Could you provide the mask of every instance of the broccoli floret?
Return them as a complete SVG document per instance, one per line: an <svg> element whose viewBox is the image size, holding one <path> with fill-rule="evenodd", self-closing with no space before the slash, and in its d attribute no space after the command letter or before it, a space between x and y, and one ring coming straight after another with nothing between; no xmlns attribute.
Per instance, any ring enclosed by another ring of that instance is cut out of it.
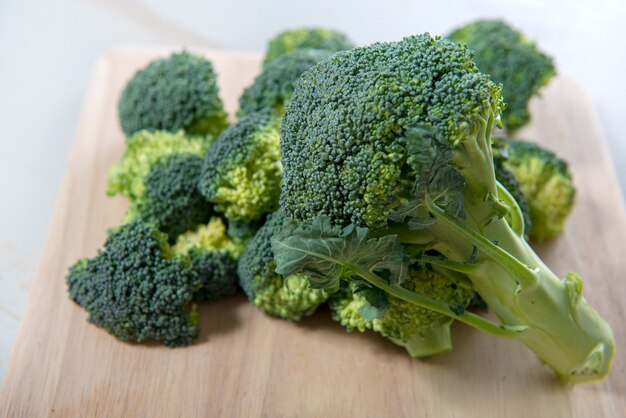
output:
<svg viewBox="0 0 626 418"><path fill-rule="evenodd" d="M530 238L539 241L557 236L563 231L566 220L574 205L576 190L566 162L555 154L535 143L519 140L508 140L507 144L508 156L502 163L514 176L518 183L521 190L528 201L532 223L529 233Z"/></svg>
<svg viewBox="0 0 626 418"><path fill-rule="evenodd" d="M278 275L306 274L312 286L332 292L357 278L407 302L441 313L494 335L517 339L526 345L561 378L574 383L598 380L608 373L614 350L614 339L608 323L582 298L582 278L571 272L561 281L540 259L523 238L523 223L519 206L495 179L491 135L494 125L498 125L502 104L501 89L475 67L472 51L465 46L425 34L390 43L380 43L337 53L304 73L298 81L282 122L281 139L283 174L281 205L293 223L288 223L271 240ZM502 322L497 324L476 314L402 287L408 264L417 262L438 268L442 273L462 273Z"/></svg>
<svg viewBox="0 0 626 418"><path fill-rule="evenodd" d="M192 303L192 296L200 286L200 280L190 267L188 260L173 258L166 236L152 226L136 220L110 231L103 249L93 258L80 260L71 268L67 277L70 298L84 308L89 314L89 321L105 329L113 335L123 340L140 342L147 339L158 340L171 347L189 344L198 334L198 316Z"/></svg>
<svg viewBox="0 0 626 418"><path fill-rule="evenodd" d="M317 27L311 28L301 28L284 31L273 37L269 42L264 62L265 67L272 61L283 55L298 49L308 48L326 50L331 52L335 52L350 49L356 45L344 34L335 30Z"/></svg>
<svg viewBox="0 0 626 418"><path fill-rule="evenodd" d="M270 315L294 321L298 321L304 317L313 313L328 298L324 291L310 288L306 277L300 274L295 274L283 276L275 273L275 265L270 240L274 233L282 227L285 222L285 216L281 210L270 215L267 221L248 244L238 264L238 272L240 284L250 301L260 310Z"/></svg>
<svg viewBox="0 0 626 418"><path fill-rule="evenodd" d="M183 153L192 154L204 157L211 144L210 138L199 136L188 136L182 131L172 133L159 131L155 132L140 131L127 140L124 154L121 160L112 166L109 173L107 194L111 196L118 194L126 196L133 201L141 199L145 191L145 181L153 166L162 158L175 154Z"/></svg>
<svg viewBox="0 0 626 418"><path fill-rule="evenodd" d="M126 214L124 222L128 222L137 217L148 223L154 224L160 231L166 234L173 240L179 235L199 225L208 221L212 213L212 205L197 191L197 185L203 163L203 159L197 155L186 153L174 154L163 157L154 164L144 181L144 191L143 196L132 204Z"/></svg>
<svg viewBox="0 0 626 418"><path fill-rule="evenodd" d="M243 93L239 100L240 109L238 113L240 116L264 109L275 109L280 116L284 113L284 108L293 93L293 84L300 76L304 72L320 61L332 55L331 51L312 49L298 49L279 57L267 65L262 72Z"/></svg>
<svg viewBox="0 0 626 418"><path fill-rule="evenodd" d="M199 189L206 199L215 204L215 210L224 213L228 219L249 222L254 222L277 208L282 168L280 161L279 136L280 119L270 110L266 110L249 114L241 119L222 133L207 152L199 185Z"/></svg>
<svg viewBox="0 0 626 418"><path fill-rule="evenodd" d="M502 117L505 128L511 133L526 124L531 119L527 104L532 96L538 94L539 89L548 83L555 74L555 69L552 59L537 48L533 42L501 20L479 20L455 30L447 37L451 40L466 44L472 49L476 51L475 61L479 69L485 74L489 74L494 82L503 84L503 95L507 105Z"/></svg>
<svg viewBox="0 0 626 418"><path fill-rule="evenodd" d="M346 286L331 297L330 303L334 319L338 321L350 331L357 330L362 332L368 329L376 331L396 344L404 347L412 357L424 357L449 351L452 349L450 326L453 321L450 317L416 305L390 295L386 295L387 305L380 314L372 319L368 299ZM455 281L436 272L412 265L402 287L431 297L448 304L455 304L461 309L466 308L472 300L474 293L472 289L464 287Z"/></svg>
<svg viewBox="0 0 626 418"><path fill-rule="evenodd" d="M173 248L173 252L179 257L189 257L193 269L202 281L202 286L194 295L194 300L215 300L235 293L237 289L237 283L236 268L238 260L245 247L245 241L230 238L226 232L226 228L221 218L213 216L208 223L201 225L196 229L179 236Z"/></svg>
<svg viewBox="0 0 626 418"><path fill-rule="evenodd" d="M119 117L123 131L129 136L141 130L160 130L176 132L182 129L191 134L218 135L227 125L227 115L218 94L218 88L212 64L203 57L185 52L173 54L169 57L152 61L149 65L136 73L128 83L122 94L118 105Z"/></svg>

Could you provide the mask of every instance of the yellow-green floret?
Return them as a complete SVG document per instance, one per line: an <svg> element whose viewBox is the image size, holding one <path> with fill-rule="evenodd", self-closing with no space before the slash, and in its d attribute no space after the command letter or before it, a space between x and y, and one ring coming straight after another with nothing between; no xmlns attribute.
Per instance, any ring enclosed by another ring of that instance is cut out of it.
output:
<svg viewBox="0 0 626 418"><path fill-rule="evenodd" d="M189 133L205 135L205 134L218 135L227 125L227 116L218 93L217 78L210 61L201 56L185 52L171 54L169 57L155 60L135 74L128 83L121 96L118 106L119 115L122 128L128 136L142 130L161 130L175 132L182 129Z"/></svg>
<svg viewBox="0 0 626 418"><path fill-rule="evenodd" d="M282 169L280 161L280 119L270 110L262 110L245 116L222 133L207 152L199 185L199 189L206 199L215 205L215 210L223 213L229 220L252 222L260 219L266 214L277 209Z"/></svg>
<svg viewBox="0 0 626 418"><path fill-rule="evenodd" d="M466 44L476 52L475 61L479 69L484 73L490 75L495 82L503 84L503 95L507 105L502 116L504 127L512 132L524 125L530 120L530 113L528 109L528 102L532 96L538 94L540 88L547 84L555 74L555 68L551 58L540 50L533 41L526 38L523 33L509 26L506 22L499 20L478 20L455 30L447 37L451 40Z"/></svg>
<svg viewBox="0 0 626 418"><path fill-rule="evenodd" d="M529 235L532 239L541 240L553 237L562 233L567 219L574 205L576 190L566 162L550 151L534 143L518 140L511 140L507 142L508 156L503 163L506 168L512 172L529 204L532 224Z"/></svg>
<svg viewBox="0 0 626 418"><path fill-rule="evenodd" d="M198 274L203 286L195 293L194 300L214 300L235 293L237 289L237 278L236 271L237 261L245 247L245 242L229 237L224 223L220 217L212 217L208 223L198 226L196 230L189 231L179 236L172 250L177 257L190 258L192 269Z"/></svg>
<svg viewBox="0 0 626 418"><path fill-rule="evenodd" d="M450 326L453 321L450 317L416 305L390 295L386 295L388 304L377 318L371 318L366 310L370 305L365 297L351 290L349 285L331 297L330 303L334 318L350 331L357 330L362 332L369 329L377 332L399 345L405 347L412 357L424 357L452 350ZM461 310L467 307L474 296L474 291L434 271L413 266L402 284L404 288L433 298L443 303L458 305Z"/></svg>
<svg viewBox="0 0 626 418"><path fill-rule="evenodd" d="M67 277L70 298L84 308L89 314L89 321L101 327L122 340L139 342L148 339L158 340L171 347L189 344L199 334L198 316L192 303L193 296L201 284L186 257L174 258L166 237L153 226L136 220L110 231L103 249L94 258L80 260L71 268Z"/></svg>
<svg viewBox="0 0 626 418"><path fill-rule="evenodd" d="M275 264L271 247L271 238L286 220L282 211L278 211L268 217L267 221L248 244L238 264L238 273L241 285L250 301L260 310L270 315L293 321L298 321L304 317L313 313L319 306L327 300L327 295L323 290L310 288L307 278L303 275L297 274L282 276L274 272Z"/></svg>
<svg viewBox="0 0 626 418"><path fill-rule="evenodd" d="M350 49L356 45L344 34L332 29L316 27L310 28L302 28L287 30L273 37L269 42L264 62L265 67L272 61L283 55L298 49L310 48L326 50L331 52L335 52Z"/></svg>
<svg viewBox="0 0 626 418"><path fill-rule="evenodd" d="M154 132L142 131L132 136L127 140L124 154L121 160L113 165L109 172L107 194L111 196L118 194L124 195L133 201L141 198L145 191L145 180L154 165L162 158L173 154L184 153L192 154L204 157L211 144L211 137L199 136L188 136L182 130L175 133L159 131Z"/></svg>

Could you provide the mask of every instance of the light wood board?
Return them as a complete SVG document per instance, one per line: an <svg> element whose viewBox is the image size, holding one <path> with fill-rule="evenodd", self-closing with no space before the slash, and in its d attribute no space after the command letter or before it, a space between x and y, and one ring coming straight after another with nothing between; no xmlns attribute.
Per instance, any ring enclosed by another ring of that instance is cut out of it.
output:
<svg viewBox="0 0 626 418"><path fill-rule="evenodd" d="M40 262L0 396L0 417L193 417L197 416L270 417L348 416L371 417L554 417L625 416L626 383L624 358L626 289L626 216L610 159L591 106L577 83L559 76L533 104L533 123L523 134L559 151L570 163L580 193L565 236L536 247L548 264L561 276L569 269L582 273L586 286L584 295L613 326L618 346L611 375L599 384L573 387L562 384L520 343L496 338L455 323L453 331L454 352L426 360L411 360L404 350L373 334L346 333L324 309L298 324L267 317L254 309L241 294L201 307L201 338L191 347L170 349L155 344L141 345L120 342L86 321L86 313L67 298L64 278L68 267L79 257L92 256L104 241L107 228L118 223L127 204L123 199L105 197L107 168L122 155L124 139L117 121L116 105L122 87L134 71L156 56L165 56L171 49L126 47L105 53L97 63ZM241 91L261 68L259 55L202 50L215 64L227 110L233 114Z"/></svg>

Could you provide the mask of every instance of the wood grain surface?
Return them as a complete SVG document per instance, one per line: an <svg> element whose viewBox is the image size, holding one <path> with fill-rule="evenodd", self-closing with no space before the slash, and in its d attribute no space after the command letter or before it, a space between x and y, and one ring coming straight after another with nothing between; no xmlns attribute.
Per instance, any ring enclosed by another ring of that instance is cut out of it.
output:
<svg viewBox="0 0 626 418"><path fill-rule="evenodd" d="M624 354L626 311L626 216L604 140L589 102L577 84L567 78L557 77L532 104L534 119L522 136L545 143L570 161L579 193L565 236L535 247L551 268L561 275L572 269L585 277L585 297L612 324L618 345L611 375L600 383L575 387L560 383L521 343L498 339L456 323L453 328L454 352L426 360L411 360L404 350L373 334L347 333L333 321L327 308L297 324L268 317L255 310L241 294L201 306L201 335L197 343L185 348L170 349L154 344L131 344L120 342L86 321L86 313L68 299L64 279L67 268L79 257L92 256L103 243L107 228L118 223L127 205L123 198L107 198L105 192L108 167L122 155L124 139L117 121L116 105L121 89L133 72L154 57L166 55L172 49L127 47L105 53L97 64L85 102L75 140L29 300L0 395L0 417L258 417L404 417L625 417L626 376ZM215 64L226 109L233 115L240 92L259 71L260 55L200 50Z"/></svg>

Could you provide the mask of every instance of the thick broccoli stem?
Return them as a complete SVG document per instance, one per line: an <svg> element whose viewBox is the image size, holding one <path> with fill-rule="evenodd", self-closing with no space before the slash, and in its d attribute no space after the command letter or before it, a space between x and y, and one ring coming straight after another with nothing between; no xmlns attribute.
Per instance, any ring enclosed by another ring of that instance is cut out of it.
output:
<svg viewBox="0 0 626 418"><path fill-rule="evenodd" d="M581 296L582 282L576 274L569 273L565 280L561 280L550 271L525 241L518 236L503 220L495 221L485 229L486 236L499 242L497 246L493 243L488 245L477 239L469 228L461 222L434 208L433 212L438 219L438 228L448 237L457 236L459 241L467 241L484 254L493 252L495 248L499 248L534 272L537 278L534 284L520 281L516 273L490 256L485 256L485 262L479 265L476 272L466 273L483 299L506 325L528 325L528 330L517 337L550 366L561 379L575 383L589 382L602 379L608 372L614 349L614 339L610 327L594 309ZM461 260L466 247L453 250ZM452 244L457 240L448 240Z"/></svg>

